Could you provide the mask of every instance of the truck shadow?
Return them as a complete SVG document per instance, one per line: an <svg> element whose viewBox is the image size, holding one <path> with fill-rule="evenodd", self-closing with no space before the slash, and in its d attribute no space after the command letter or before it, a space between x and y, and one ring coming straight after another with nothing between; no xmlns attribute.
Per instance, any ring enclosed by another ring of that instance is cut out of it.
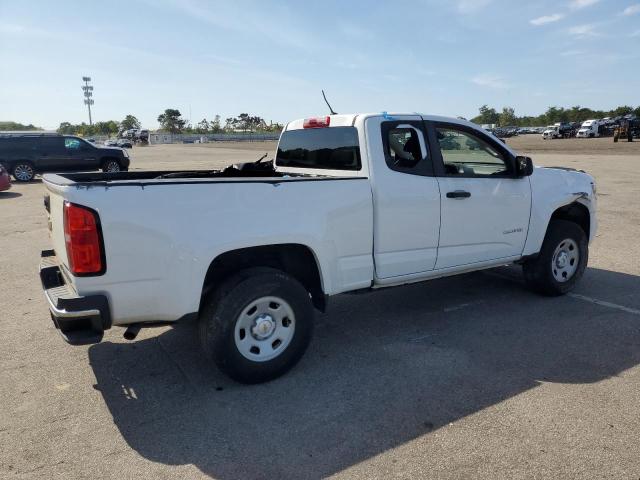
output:
<svg viewBox="0 0 640 480"><path fill-rule="evenodd" d="M575 297L545 298L529 293L512 267L365 294L337 297L328 314L318 316L315 340L300 364L289 374L265 385L245 386L233 383L213 368L198 354L195 324L182 324L157 336L132 343L103 343L90 347L89 354L99 389L125 441L139 454L152 461L172 465L193 464L206 474L221 478L318 478L328 476L539 385L543 382L586 383L604 380L640 363L640 332L637 314L597 305ZM578 293L640 309L640 277L590 268Z"/></svg>
<svg viewBox="0 0 640 480"><path fill-rule="evenodd" d="M18 192L4 191L2 192L0 192L0 199L4 199L21 197L23 195L22 194Z"/></svg>

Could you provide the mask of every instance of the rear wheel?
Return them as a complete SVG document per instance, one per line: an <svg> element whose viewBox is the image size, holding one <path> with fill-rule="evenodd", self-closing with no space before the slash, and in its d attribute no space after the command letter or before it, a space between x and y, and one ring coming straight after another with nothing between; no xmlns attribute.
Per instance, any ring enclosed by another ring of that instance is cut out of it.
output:
<svg viewBox="0 0 640 480"><path fill-rule="evenodd" d="M12 170L12 174L17 182L28 182L32 180L35 176L35 171L32 164L26 161L20 161L15 163Z"/></svg>
<svg viewBox="0 0 640 480"><path fill-rule="evenodd" d="M244 383L261 383L275 378L285 373L300 360L310 341L313 329L313 309L308 292L296 279L281 271L273 269L262 268L242 271L225 281L207 301L200 318L200 339L205 353L222 371L235 380Z"/></svg>
<svg viewBox="0 0 640 480"><path fill-rule="evenodd" d="M108 160L103 163L102 168L103 172L113 173L117 172L120 172L122 169L118 161L114 160Z"/></svg>
<svg viewBox="0 0 640 480"><path fill-rule="evenodd" d="M572 290L583 274L588 262L588 238L580 226L573 222L562 220L551 220L540 253L537 258L528 261L522 266L526 284L535 291L544 295L555 296L562 295Z"/></svg>

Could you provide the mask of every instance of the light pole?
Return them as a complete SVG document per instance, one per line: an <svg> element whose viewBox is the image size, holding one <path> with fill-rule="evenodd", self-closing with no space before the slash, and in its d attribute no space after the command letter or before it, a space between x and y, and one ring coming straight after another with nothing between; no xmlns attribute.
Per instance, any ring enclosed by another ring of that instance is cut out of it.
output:
<svg viewBox="0 0 640 480"><path fill-rule="evenodd" d="M88 85L92 78L85 76L81 79L86 83L81 87L84 92L84 104L88 106L89 120L90 125L92 125L91 109L91 105L94 105L94 100L91 98L93 94L93 86Z"/></svg>

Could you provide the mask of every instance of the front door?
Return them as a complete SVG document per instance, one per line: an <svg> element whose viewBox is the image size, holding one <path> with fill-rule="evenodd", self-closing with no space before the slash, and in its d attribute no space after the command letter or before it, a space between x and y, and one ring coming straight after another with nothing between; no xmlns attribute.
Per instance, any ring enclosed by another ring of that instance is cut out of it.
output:
<svg viewBox="0 0 640 480"><path fill-rule="evenodd" d="M514 174L515 162L513 155L494 138L472 127L453 123L435 123L427 122L431 137L436 145L434 155L441 195L441 227L436 270L521 255L527 235L531 204L531 193L529 177L516 178Z"/></svg>
<svg viewBox="0 0 640 480"><path fill-rule="evenodd" d="M79 171L95 169L99 167L99 161L97 148L85 141L76 137L65 137L65 147L68 153L68 157L69 159L65 166L65 170Z"/></svg>

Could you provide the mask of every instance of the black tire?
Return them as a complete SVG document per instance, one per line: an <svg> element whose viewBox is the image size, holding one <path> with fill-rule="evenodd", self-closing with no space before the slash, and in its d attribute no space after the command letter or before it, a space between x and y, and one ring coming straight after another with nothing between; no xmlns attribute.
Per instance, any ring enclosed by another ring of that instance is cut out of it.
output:
<svg viewBox="0 0 640 480"><path fill-rule="evenodd" d="M120 164L117 160L113 159L108 159L103 162L101 167L103 172L108 173L113 173L122 171L122 168Z"/></svg>
<svg viewBox="0 0 640 480"><path fill-rule="evenodd" d="M32 163L28 161L19 161L14 163L11 171L14 178L17 182L29 182L33 180L35 176L35 171L34 167Z"/></svg>
<svg viewBox="0 0 640 480"><path fill-rule="evenodd" d="M279 270L268 268L257 268L244 270L232 276L207 298L200 315L199 326L201 344L206 356L215 362L219 369L236 381L248 384L262 383L276 378L284 374L298 362L306 350L312 337L314 312L309 293L296 279ZM295 328L287 346L274 358L261 361L254 361L248 358L241 352L236 344L236 324L247 307L253 302L264 297L276 297L285 301L293 312Z"/></svg>
<svg viewBox="0 0 640 480"><path fill-rule="evenodd" d="M533 290L543 295L552 296L564 295L573 289L583 274L588 262L588 242L587 235L579 225L573 222L564 220L552 220L547 230L541 251L537 257L528 261L523 264L523 271L526 284ZM554 265L554 253L568 239L573 240L578 250L577 266L574 273L565 280L559 281L554 273L559 274Z"/></svg>

